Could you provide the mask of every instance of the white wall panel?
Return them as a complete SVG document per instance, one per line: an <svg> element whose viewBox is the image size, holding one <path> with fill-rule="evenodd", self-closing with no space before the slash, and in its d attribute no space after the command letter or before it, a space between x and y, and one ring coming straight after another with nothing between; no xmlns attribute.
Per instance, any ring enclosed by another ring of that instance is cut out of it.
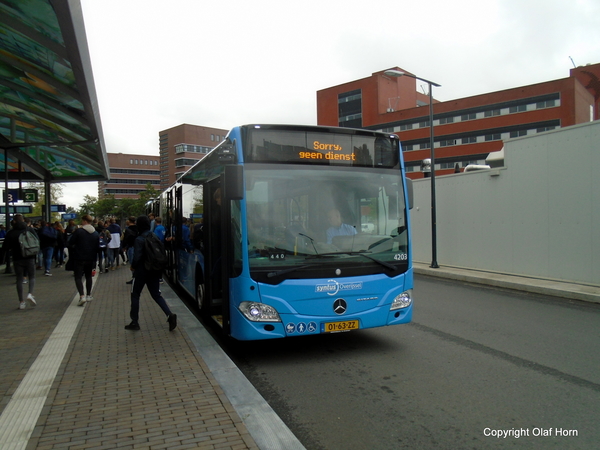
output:
<svg viewBox="0 0 600 450"><path fill-rule="evenodd" d="M590 123L506 141L505 146L505 167L497 170L464 173L436 178L437 228L437 260L439 264L600 285L600 122ZM421 179L414 182L415 206L411 213L415 261L431 263L431 208L430 179Z"/></svg>

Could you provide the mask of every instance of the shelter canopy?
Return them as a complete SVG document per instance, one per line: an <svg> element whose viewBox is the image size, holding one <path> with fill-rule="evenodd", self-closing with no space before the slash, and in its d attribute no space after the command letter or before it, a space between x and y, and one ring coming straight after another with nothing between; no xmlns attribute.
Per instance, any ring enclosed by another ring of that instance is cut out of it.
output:
<svg viewBox="0 0 600 450"><path fill-rule="evenodd" d="M108 179L108 162L103 137L80 1L76 0L1 0L0 5L0 152L0 174L2 179L31 181L58 182L103 180Z"/></svg>

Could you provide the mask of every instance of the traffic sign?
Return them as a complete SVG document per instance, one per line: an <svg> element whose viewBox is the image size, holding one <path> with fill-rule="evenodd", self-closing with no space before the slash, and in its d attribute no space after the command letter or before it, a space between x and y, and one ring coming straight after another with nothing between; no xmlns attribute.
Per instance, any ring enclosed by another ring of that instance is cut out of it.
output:
<svg viewBox="0 0 600 450"><path fill-rule="evenodd" d="M63 221L72 220L70 219L75 219L77 216L77 214L73 213L66 213L61 215Z"/></svg>
<svg viewBox="0 0 600 450"><path fill-rule="evenodd" d="M3 195L3 200L5 203L9 203L18 202L19 200L19 190L17 189L11 189L7 190L4 190Z"/></svg>
<svg viewBox="0 0 600 450"><path fill-rule="evenodd" d="M26 202L37 202L38 200L38 191L35 189L24 189L22 190L23 194L23 201Z"/></svg>

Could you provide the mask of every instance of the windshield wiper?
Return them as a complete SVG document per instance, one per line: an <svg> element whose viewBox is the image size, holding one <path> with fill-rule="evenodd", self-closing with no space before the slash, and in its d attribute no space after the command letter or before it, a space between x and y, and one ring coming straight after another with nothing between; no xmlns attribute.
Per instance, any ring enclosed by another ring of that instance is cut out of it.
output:
<svg viewBox="0 0 600 450"><path fill-rule="evenodd" d="M295 267L292 267L287 269L283 269L278 271L269 272L267 275L268 278L270 278L286 274L294 271L313 266L313 264L308 264L306 265L299 266Z"/></svg>
<svg viewBox="0 0 600 450"><path fill-rule="evenodd" d="M346 252L340 251L342 252L334 252L324 253L312 256L314 258L332 256L339 255L362 256L375 262L391 270L397 271L396 266L384 261L375 258L366 254L365 255L366 251L352 252ZM307 256L306 260L312 257L311 256Z"/></svg>

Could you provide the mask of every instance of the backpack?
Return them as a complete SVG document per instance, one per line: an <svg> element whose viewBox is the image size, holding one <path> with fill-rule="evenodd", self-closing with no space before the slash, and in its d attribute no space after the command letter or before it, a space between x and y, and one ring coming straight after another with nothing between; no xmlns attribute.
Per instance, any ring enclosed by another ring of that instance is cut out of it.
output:
<svg viewBox="0 0 600 450"><path fill-rule="evenodd" d="M149 232L144 239L144 245L145 255L144 268L149 271L161 271L165 269L167 265L167 254L164 245L155 233Z"/></svg>
<svg viewBox="0 0 600 450"><path fill-rule="evenodd" d="M52 239L56 239L57 237L56 230L53 228L48 226L44 226L42 229L42 234L47 237Z"/></svg>
<svg viewBox="0 0 600 450"><path fill-rule="evenodd" d="M22 257L25 258L33 256L37 256L40 250L40 244L39 239L36 232L28 228L19 235L18 239L20 247Z"/></svg>

